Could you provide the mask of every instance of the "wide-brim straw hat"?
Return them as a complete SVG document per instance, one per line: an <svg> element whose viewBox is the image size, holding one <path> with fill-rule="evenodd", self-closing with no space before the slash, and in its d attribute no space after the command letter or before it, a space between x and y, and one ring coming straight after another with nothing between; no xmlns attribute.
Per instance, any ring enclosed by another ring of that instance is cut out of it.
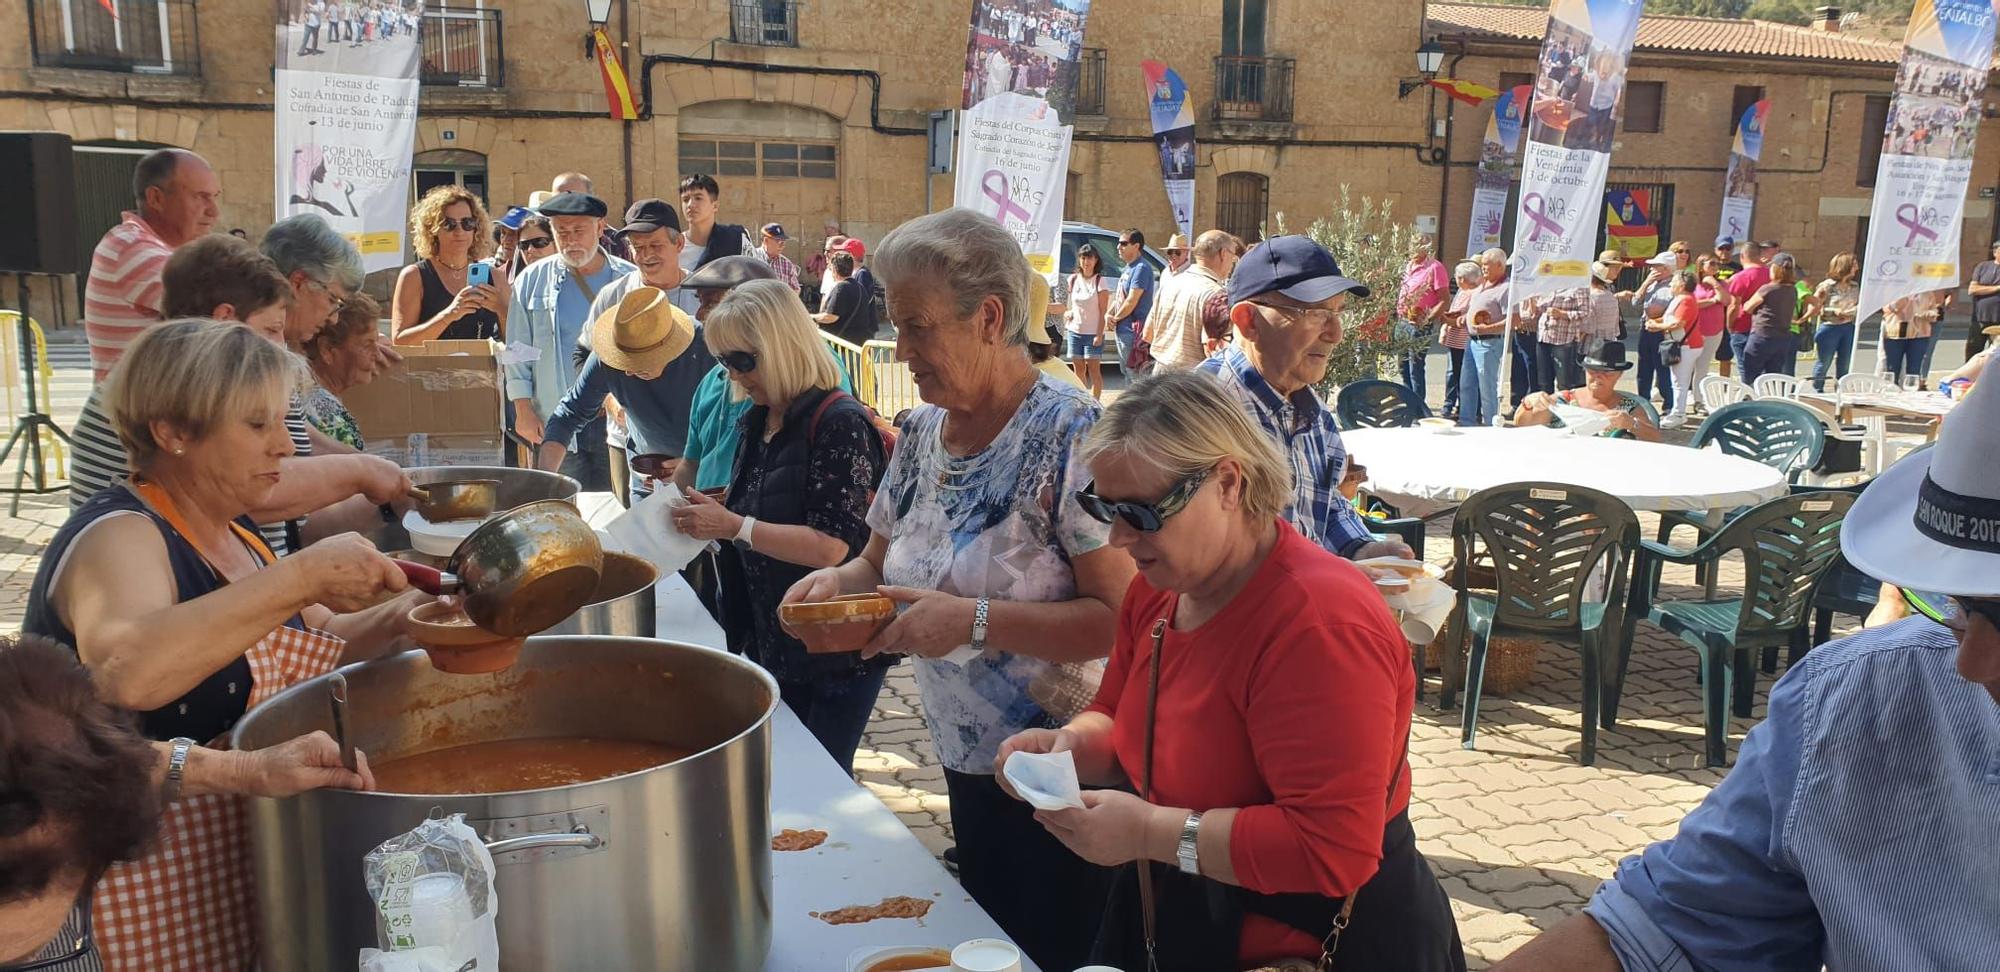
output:
<svg viewBox="0 0 2000 972"><path fill-rule="evenodd" d="M1871 482L1849 511L1842 527L1842 552L1855 568L1881 581L1918 592L1980 598L2000 597L2000 377L1988 376L1977 382L1964 400L1944 420L1935 446L1897 462Z"/></svg>
<svg viewBox="0 0 2000 972"><path fill-rule="evenodd" d="M694 322L670 302L664 290L640 286L629 293L614 307L608 309L592 323L591 344L593 350L605 364L628 373L658 374L670 362L687 350L696 336Z"/></svg>

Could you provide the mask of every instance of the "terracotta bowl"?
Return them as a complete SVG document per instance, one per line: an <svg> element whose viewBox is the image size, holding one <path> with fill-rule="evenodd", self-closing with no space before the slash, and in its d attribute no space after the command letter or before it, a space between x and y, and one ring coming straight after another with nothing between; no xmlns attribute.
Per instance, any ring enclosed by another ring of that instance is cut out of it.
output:
<svg viewBox="0 0 2000 972"><path fill-rule="evenodd" d="M780 623L805 645L809 653L837 653L858 651L895 617L896 609L894 601L877 594L856 594L835 598L829 601L783 605L779 609Z"/></svg>
<svg viewBox="0 0 2000 972"><path fill-rule="evenodd" d="M661 473L664 466L669 462L673 461L674 457L663 454L638 454L630 457L628 464L631 470L641 476L655 479L662 478Z"/></svg>
<svg viewBox="0 0 2000 972"><path fill-rule="evenodd" d="M503 670L512 666L520 654L525 639L506 638L476 626L458 605L431 602L414 607L405 618L405 629L413 641L425 650L433 666L440 671L453 674L484 674Z"/></svg>

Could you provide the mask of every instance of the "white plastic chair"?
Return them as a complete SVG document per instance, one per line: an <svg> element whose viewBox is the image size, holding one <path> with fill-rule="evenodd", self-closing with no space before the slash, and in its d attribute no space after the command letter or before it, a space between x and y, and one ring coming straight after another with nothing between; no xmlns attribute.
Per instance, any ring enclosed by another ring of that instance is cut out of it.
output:
<svg viewBox="0 0 2000 972"><path fill-rule="evenodd" d="M1711 374L1703 377L1696 387L1705 411L1711 413L1729 404L1749 400L1753 394L1751 387L1732 377Z"/></svg>
<svg viewBox="0 0 2000 972"><path fill-rule="evenodd" d="M1877 394L1897 391L1899 387L1884 376L1860 373L1851 373L1838 379L1837 390L1842 397L1852 394Z"/></svg>
<svg viewBox="0 0 2000 972"><path fill-rule="evenodd" d="M1778 399L1797 400L1802 382L1797 377L1778 373L1759 375L1752 386L1753 396L1758 399L1774 398Z"/></svg>
<svg viewBox="0 0 2000 972"><path fill-rule="evenodd" d="M1866 462L1868 473L1878 474L1892 464L1905 451L1887 437L1887 417L1879 415L1857 416L1853 423L1863 427L1866 438L1868 454ZM1900 386L1884 375L1852 373L1841 378L1838 383L1837 407L1845 404L1848 396L1893 393L1900 391Z"/></svg>

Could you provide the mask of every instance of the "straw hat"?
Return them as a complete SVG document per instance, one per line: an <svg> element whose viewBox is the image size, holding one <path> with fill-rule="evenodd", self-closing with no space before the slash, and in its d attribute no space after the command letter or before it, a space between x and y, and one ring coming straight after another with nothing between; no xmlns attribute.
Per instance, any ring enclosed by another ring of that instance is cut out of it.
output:
<svg viewBox="0 0 2000 972"><path fill-rule="evenodd" d="M1897 462L1870 483L1848 513L1842 527L1842 552L1854 567L1885 582L1915 591L1966 597L2000 597L2000 377L1978 381L1961 404L1945 418L1935 446Z"/></svg>
<svg viewBox="0 0 2000 972"><path fill-rule="evenodd" d="M1189 250L1189 243L1187 237L1179 233L1174 233L1170 237L1164 249L1166 252L1185 251Z"/></svg>
<svg viewBox="0 0 2000 972"><path fill-rule="evenodd" d="M671 304L665 291L649 287L638 287L627 294L617 306L604 312L592 323L591 344L593 350L605 364L628 373L657 374L691 345L695 334L693 321Z"/></svg>

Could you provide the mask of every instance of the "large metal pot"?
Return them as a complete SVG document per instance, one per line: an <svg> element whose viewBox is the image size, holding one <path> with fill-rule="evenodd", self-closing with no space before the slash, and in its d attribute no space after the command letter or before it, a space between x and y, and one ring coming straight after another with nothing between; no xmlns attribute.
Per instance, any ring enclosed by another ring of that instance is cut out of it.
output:
<svg viewBox="0 0 2000 972"><path fill-rule="evenodd" d="M586 605L544 633L551 635L581 634L652 637L656 631L656 584L661 574L649 560L627 554L605 551L598 585Z"/></svg>
<svg viewBox="0 0 2000 972"><path fill-rule="evenodd" d="M581 486L576 480L559 474L530 469L476 466L430 466L410 468L404 471L414 483L475 479L495 480L499 483L496 510L506 510L526 503L547 499L575 500ZM371 535L378 549L388 551L409 549L412 545L399 517L396 522L385 524Z"/></svg>
<svg viewBox="0 0 2000 972"><path fill-rule="evenodd" d="M634 774L572 786L481 795L424 796L320 790L289 798L248 800L262 928L261 967L309 972L351 971L360 949L376 945L374 909L363 883L362 857L380 842L412 828L432 812L461 812L495 853L502 962L511 969L760 969L769 949L771 910L769 803L770 719L779 699L776 683L756 665L724 652L652 639L569 636L531 638L517 665L492 675L462 676L437 673L419 651L343 668L349 688L346 727L355 745L378 759L492 739L571 736L658 741L698 750L688 758ZM290 688L248 714L231 734L235 748L260 748L330 725L329 675Z"/></svg>

